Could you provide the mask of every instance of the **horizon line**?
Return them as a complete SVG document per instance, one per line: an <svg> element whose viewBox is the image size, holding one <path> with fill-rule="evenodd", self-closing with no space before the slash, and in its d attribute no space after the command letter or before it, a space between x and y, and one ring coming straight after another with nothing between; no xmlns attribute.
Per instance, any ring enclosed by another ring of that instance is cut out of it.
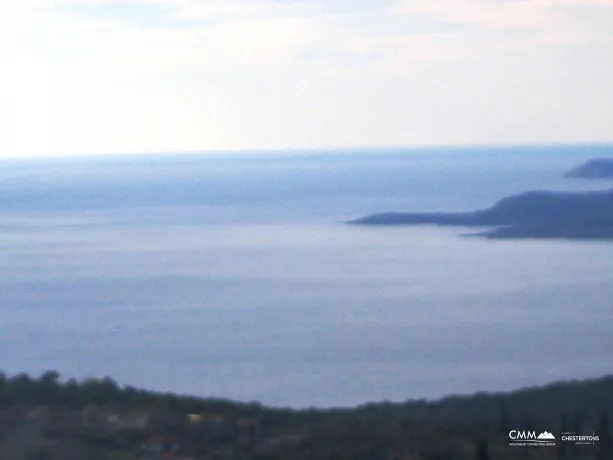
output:
<svg viewBox="0 0 613 460"><path fill-rule="evenodd" d="M284 154L303 154L312 153L325 154L347 152L366 152L374 150L379 150L387 152L395 152L402 151L407 152L453 150L469 149L470 150L503 149L556 148L601 147L613 147L613 140L605 141L568 142L560 141L529 143L438 144L420 144L356 146L329 146L307 147L243 148L178 150L166 150L115 152L93 152L65 154L61 153L53 154L37 154L0 156L0 161L39 160L62 160L96 158L119 158L153 156L157 157L174 155L197 156L203 156L259 154L277 155Z"/></svg>

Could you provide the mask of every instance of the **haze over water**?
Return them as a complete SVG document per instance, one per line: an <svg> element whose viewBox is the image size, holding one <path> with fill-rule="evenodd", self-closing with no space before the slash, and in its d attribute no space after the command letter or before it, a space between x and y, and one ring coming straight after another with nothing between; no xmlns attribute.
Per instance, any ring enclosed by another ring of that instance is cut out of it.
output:
<svg viewBox="0 0 613 460"><path fill-rule="evenodd" d="M53 367L67 377L111 375L116 381L156 389L298 407L355 405L370 401L433 398L452 393L504 390L560 379L594 377L610 372L613 283L613 244L598 242L530 241L491 241L458 237L466 230L429 227L403 228L362 228L343 225L343 221L377 211L462 211L485 207L510 194L531 190L587 190L613 187L608 181L585 182L562 178L565 171L589 158L613 155L613 147L576 147L336 152L154 156L49 160L2 160L0 178L0 370L37 373Z"/></svg>

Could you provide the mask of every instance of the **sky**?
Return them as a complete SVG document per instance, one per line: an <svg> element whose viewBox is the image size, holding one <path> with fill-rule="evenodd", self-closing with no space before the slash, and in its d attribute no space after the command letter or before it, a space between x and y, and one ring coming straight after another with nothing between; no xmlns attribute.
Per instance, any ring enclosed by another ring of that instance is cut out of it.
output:
<svg viewBox="0 0 613 460"><path fill-rule="evenodd" d="M0 124L0 157L111 153L398 146L613 142L613 0L0 0Z"/></svg>

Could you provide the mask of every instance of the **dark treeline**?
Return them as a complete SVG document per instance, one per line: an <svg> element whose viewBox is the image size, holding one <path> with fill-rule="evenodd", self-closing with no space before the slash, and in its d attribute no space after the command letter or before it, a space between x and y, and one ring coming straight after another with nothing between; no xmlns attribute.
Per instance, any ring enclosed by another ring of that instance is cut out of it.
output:
<svg viewBox="0 0 613 460"><path fill-rule="evenodd" d="M411 400L404 403L372 403L352 408L295 410L267 408L258 403L239 403L223 399L207 398L151 391L128 386L121 386L110 377L85 379L81 381L73 379L62 381L59 373L55 371L48 371L35 378L25 373L10 376L0 371L0 408L15 404L55 406L78 409L91 405L107 405L130 409L137 409L154 405L185 413L194 413L209 411L246 416L252 416L270 413L287 416L298 415L311 419L320 419L324 417L343 418L358 414L378 418L403 417L436 420L457 424L468 424L490 422L504 416L510 424L519 423L528 416L536 423L544 425L558 422L563 415L580 415L585 423L592 424L596 422L604 410L613 408L613 375L591 380L561 382L539 387L527 388L505 393L479 393L467 396L450 396L437 401Z"/></svg>
<svg viewBox="0 0 613 460"><path fill-rule="evenodd" d="M501 418L506 419L502 422L511 426L523 423L528 416L535 424L543 427L559 423L563 416L578 418L587 426L594 426L604 410L611 410L613 406L613 376L591 380L562 382L540 387L528 388L506 393L480 393L468 396L452 396L436 401L409 401L405 403L373 403L354 408L297 410L267 408L258 403L239 403L223 399L207 398L150 391L128 386L121 386L109 377L99 379L91 378L80 381L73 379L61 382L59 372L47 371L36 378L23 373L12 376L0 372L0 408L16 404L31 406L43 405L79 409L92 405L102 405L115 406L126 409L136 409L154 406L184 413L195 413L210 411L231 415L250 416L260 416L264 414L274 414L285 417L299 417L312 420L341 419L359 414L371 418L409 418L439 420L455 424L493 423Z"/></svg>
<svg viewBox="0 0 613 460"><path fill-rule="evenodd" d="M508 433L510 429L557 433L571 431L581 435L596 432L601 438L597 448L580 450L561 444L557 449L525 453L523 458L581 458L599 460L613 460L610 418L613 414L613 376L592 380L563 382L505 393L481 393L469 396L454 396L435 401L410 401L403 403L374 403L352 408L294 410L266 407L257 403L238 403L223 399L205 398L150 391L120 385L110 378L75 380L62 380L59 372L49 371L35 378L24 373L10 376L0 372L0 413L14 418L19 408L42 408L53 412L56 420L85 411L92 407L105 408L120 413L158 413L164 422L153 428L127 436L119 443L120 433L116 431L104 435L75 428L78 424L67 425L63 433L74 430L74 439L87 437L89 445L99 443L127 452L156 430L163 429L180 437L187 427L186 414L213 413L228 417L256 417L262 424L261 434L269 439L294 436L299 442L273 449L264 457L275 460L309 458L393 459L388 452L411 452L411 456L399 453L396 458L437 459L442 460L453 459L516 458L517 452L508 448ZM16 439L6 423L4 428L0 425L0 444L3 439ZM40 437L60 436L53 422ZM13 455L9 458L30 458Z"/></svg>
<svg viewBox="0 0 613 460"><path fill-rule="evenodd" d="M55 371L46 371L38 377L32 377L25 373L20 374L10 377L0 371L0 408L16 404L20 404L32 406L43 405L52 407L57 406L73 409L79 409L92 405L105 405L116 406L127 409L136 409L155 405L159 407L164 407L181 412L190 413L208 410L225 412L232 411L238 411L243 414L258 412L262 409L259 404L238 404L230 401L219 399L209 399L143 390L130 386L121 386L108 376L100 379L91 378L80 381L72 379L62 382L59 373Z"/></svg>

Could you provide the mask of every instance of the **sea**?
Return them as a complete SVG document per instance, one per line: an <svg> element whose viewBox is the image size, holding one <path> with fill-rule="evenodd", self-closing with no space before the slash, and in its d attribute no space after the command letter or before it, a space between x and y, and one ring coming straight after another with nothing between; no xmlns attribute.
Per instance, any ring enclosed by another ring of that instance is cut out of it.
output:
<svg viewBox="0 0 613 460"><path fill-rule="evenodd" d="M490 240L464 237L469 229L432 227L350 227L344 222L378 211L466 211L484 208L509 195L532 190L582 191L613 188L613 181L565 179L564 172L591 158L613 157L612 145L551 145L545 146L181 153L0 160L0 369L11 375L57 369L64 379L110 376L121 385L283 407L350 407L367 403L440 398L447 395L505 391L562 380L592 378L611 373L613 306L613 243L551 240Z"/></svg>

